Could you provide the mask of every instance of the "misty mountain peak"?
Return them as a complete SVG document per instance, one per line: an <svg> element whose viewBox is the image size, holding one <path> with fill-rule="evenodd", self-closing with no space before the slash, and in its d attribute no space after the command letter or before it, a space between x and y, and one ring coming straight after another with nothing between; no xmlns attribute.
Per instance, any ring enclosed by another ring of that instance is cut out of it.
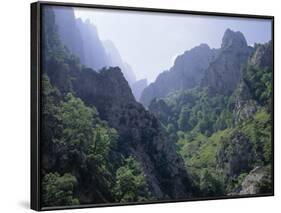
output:
<svg viewBox="0 0 281 213"><path fill-rule="evenodd" d="M211 48L207 45L209 44L203 43L202 43L198 46L197 47L197 48L204 49L209 49Z"/></svg>
<svg viewBox="0 0 281 213"><path fill-rule="evenodd" d="M196 46L185 52L186 55L186 53L190 54L194 54L198 52L207 51L211 50L210 49L210 48L207 44L203 43L199 44L201 45Z"/></svg>
<svg viewBox="0 0 281 213"><path fill-rule="evenodd" d="M224 34L222 41L221 47L222 49L226 49L234 47L241 49L242 48L247 48L247 42L243 34L239 31L233 31L229 29L227 29Z"/></svg>
<svg viewBox="0 0 281 213"><path fill-rule="evenodd" d="M197 58L203 54L205 54L210 53L211 49L210 48L207 44L203 43L199 45L194 47L191 49L184 52L184 54L177 56L177 58L175 60L174 66L178 66L185 62L187 60L192 61L196 59L194 58Z"/></svg>
<svg viewBox="0 0 281 213"><path fill-rule="evenodd" d="M193 88L199 84L203 77L206 69L209 65L215 55L215 51L211 49L207 44L201 44L185 52L181 55L177 56L175 60L174 64L170 69L159 74L156 80L143 90L140 100L140 102L146 106L149 106L149 103L155 98L161 98L165 97L168 93L179 90L183 90Z"/></svg>

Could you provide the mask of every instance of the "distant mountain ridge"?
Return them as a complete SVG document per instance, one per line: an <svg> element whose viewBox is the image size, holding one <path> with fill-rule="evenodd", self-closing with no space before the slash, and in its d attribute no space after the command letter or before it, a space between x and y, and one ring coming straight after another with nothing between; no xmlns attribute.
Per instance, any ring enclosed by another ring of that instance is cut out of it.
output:
<svg viewBox="0 0 281 213"><path fill-rule="evenodd" d="M107 57L105 49L103 46L98 34L97 29L90 21L90 20L83 21L79 18L80 19L75 19L75 22L81 34L84 48L84 63L86 66L96 70L98 70L105 66L109 65L109 61ZM64 38L62 38L63 42Z"/></svg>
<svg viewBox="0 0 281 213"><path fill-rule="evenodd" d="M105 48L108 60L108 65L111 66L118 66L121 70L123 72L124 76L130 85L131 85L136 82L136 77L130 65L123 61L123 60L118 50L115 46L113 42L109 40L105 40L107 41L103 41L103 45Z"/></svg>
<svg viewBox="0 0 281 213"><path fill-rule="evenodd" d="M134 95L137 101L139 101L141 97L141 95L143 91L147 86L148 82L147 84L147 79L141 79L137 81L133 84L132 84L131 88Z"/></svg>
<svg viewBox="0 0 281 213"><path fill-rule="evenodd" d="M146 106L155 98L161 98L165 97L169 93L178 90L182 90L192 88L198 85L203 77L205 71L216 54L216 50L212 49L206 44L202 44L196 47L195 47L181 55L177 57L174 64L170 69L159 74L155 82L151 83L147 88L145 88L141 96L140 101L142 103Z"/></svg>
<svg viewBox="0 0 281 213"><path fill-rule="evenodd" d="M147 86L147 79L141 79L137 81L131 86L132 90L133 93L137 101L139 101L141 97L141 95L143 91Z"/></svg>
<svg viewBox="0 0 281 213"><path fill-rule="evenodd" d="M74 12L73 8L69 7L52 7L55 15L55 22L57 26L57 30L63 44L67 47L69 51L80 59L80 63L88 67L98 71L102 68L111 66L113 67L118 66L122 71L127 81L131 86L136 80L135 75L130 65L123 61L117 49L112 42L103 43L98 35L98 31L94 24L89 20L84 21L80 18L76 18Z"/></svg>
<svg viewBox="0 0 281 213"><path fill-rule="evenodd" d="M240 32L235 32L229 29L227 29L224 34L222 40L221 48L217 49L212 49L206 44L202 44L192 49L177 57L172 68L159 74L155 82L151 83L143 92L140 99L141 103L148 107L151 101L155 98L163 98L172 92L182 90L193 88L199 86L208 88L209 94L231 94L237 86L241 78L241 69L248 59L253 50L253 48L248 45L244 35Z"/></svg>

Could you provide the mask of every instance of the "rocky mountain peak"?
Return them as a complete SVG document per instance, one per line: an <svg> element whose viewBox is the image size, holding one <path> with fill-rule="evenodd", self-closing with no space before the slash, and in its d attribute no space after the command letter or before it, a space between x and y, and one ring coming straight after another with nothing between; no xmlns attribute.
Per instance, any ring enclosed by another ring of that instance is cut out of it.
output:
<svg viewBox="0 0 281 213"><path fill-rule="evenodd" d="M206 50L210 49L209 45L204 43L202 43L198 46L194 48L197 49L204 49L202 50L206 49L208 49Z"/></svg>
<svg viewBox="0 0 281 213"><path fill-rule="evenodd" d="M119 67L110 67L106 69L104 68L97 72L89 68L85 69L76 76L76 80L74 83L74 88L78 96L85 101L88 105L100 105L98 104L104 105L109 102L124 103L135 101L134 97L128 84L124 76ZM102 108L99 110L102 111L106 109Z"/></svg>
<svg viewBox="0 0 281 213"><path fill-rule="evenodd" d="M247 61L252 51L252 48L248 46L245 38L243 34L239 31L235 32L229 29L227 29L224 34L221 47L218 51L218 53L215 58L210 64L206 71L205 75L202 80L201 85L203 87L208 87L210 94L217 94L230 95L236 88L241 78L241 71L242 67Z"/></svg>
<svg viewBox="0 0 281 213"><path fill-rule="evenodd" d="M177 59L181 58L190 57L188 58L192 57L197 56L195 55L205 53L211 51L210 47L207 44L203 43L199 45L194 47L189 50L185 51L183 54L178 56Z"/></svg>
<svg viewBox="0 0 281 213"><path fill-rule="evenodd" d="M175 144L168 140L165 132L156 118L140 104L136 102L129 86L129 85L119 67L112 67L96 72L88 68L85 69L76 76L76 80L73 83L73 88L77 96L83 100L87 105L96 107L99 113L100 118L107 121L109 125L117 130L119 134L119 138L117 148L120 152L126 156L132 155L136 156L141 163L145 173L148 184L153 196L160 198L167 196L170 198L182 198L189 197L194 189L193 183L185 169L183 159L177 154Z"/></svg>
<svg viewBox="0 0 281 213"><path fill-rule="evenodd" d="M236 32L229 29L227 29L224 34L222 40L221 48L224 49L232 48L241 49L247 49L247 42L244 36L240 31L236 31Z"/></svg>
<svg viewBox="0 0 281 213"><path fill-rule="evenodd" d="M168 93L179 90L189 89L198 86L204 75L206 69L215 56L215 50L211 49L207 44L201 44L185 52L177 57L174 64L170 69L159 74L156 80L143 90L140 100L140 102L146 106L149 106L150 102L155 98L161 98L165 97Z"/></svg>

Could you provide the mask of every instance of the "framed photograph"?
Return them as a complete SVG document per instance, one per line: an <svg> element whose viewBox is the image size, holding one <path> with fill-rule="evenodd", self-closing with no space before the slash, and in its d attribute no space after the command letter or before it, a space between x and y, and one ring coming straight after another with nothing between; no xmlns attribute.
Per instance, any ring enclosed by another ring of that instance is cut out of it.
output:
<svg viewBox="0 0 281 213"><path fill-rule="evenodd" d="M38 211L45 210L157 203L234 198L244 198L274 195L274 16L236 14L112 6L46 2L31 3L31 208Z"/></svg>

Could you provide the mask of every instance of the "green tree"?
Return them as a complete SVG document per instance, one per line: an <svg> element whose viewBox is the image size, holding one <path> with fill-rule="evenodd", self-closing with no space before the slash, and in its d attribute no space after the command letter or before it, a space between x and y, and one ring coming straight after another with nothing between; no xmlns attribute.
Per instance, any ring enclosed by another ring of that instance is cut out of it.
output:
<svg viewBox="0 0 281 213"><path fill-rule="evenodd" d="M200 179L200 189L204 196L216 196L223 195L224 192L223 185L222 181L214 174L206 169L202 172Z"/></svg>
<svg viewBox="0 0 281 213"><path fill-rule="evenodd" d="M227 128L231 128L233 126L233 122L232 113L231 113L227 110L226 109L222 111L218 117L215 123L214 122L214 127L215 131L223 130Z"/></svg>
<svg viewBox="0 0 281 213"><path fill-rule="evenodd" d="M250 65L246 67L244 72L243 73L243 78L248 86L253 97L256 100L262 105L269 104L271 100L272 92L272 69L267 67L266 68L262 68Z"/></svg>
<svg viewBox="0 0 281 213"><path fill-rule="evenodd" d="M42 198L43 206L54 206L73 205L77 205L79 204L79 200L73 197L73 194L74 188L77 182L75 177L68 173L65 174L61 176L57 173L48 173L50 174L46 174L43 178L42 185L43 194L42 192Z"/></svg>
<svg viewBox="0 0 281 213"><path fill-rule="evenodd" d="M60 151L59 155L59 165L63 165L63 172L76 172L84 175L79 177L78 181L83 185L87 184L94 189L92 190L111 198L113 178L111 174L111 163L109 160L109 153L114 146L115 146L118 135L116 130L108 127L107 123L100 120L97 112L95 108L86 106L81 99L75 97L70 93L66 95L65 100L61 102L58 108L56 116L58 123L57 127L60 133L54 140L55 143Z"/></svg>
<svg viewBox="0 0 281 213"><path fill-rule="evenodd" d="M135 202L148 200L150 196L149 193L144 174L142 171L141 165L131 156L126 159L125 160L125 164L117 170L116 175L116 184L114 188L115 196L116 194L117 201L122 202Z"/></svg>
<svg viewBox="0 0 281 213"><path fill-rule="evenodd" d="M191 125L189 123L190 111L188 107L184 106L181 110L178 121L178 125L180 130L185 131L189 130L191 129Z"/></svg>
<svg viewBox="0 0 281 213"><path fill-rule="evenodd" d="M62 101L58 110L57 118L60 123L61 133L60 138L56 142L61 144L66 145L71 149L86 150L89 145L93 143L95 134L94 130L93 125L96 121L97 117L97 112L94 108L86 107L81 99L75 97L70 93L68 93L65 98L65 101Z"/></svg>
<svg viewBox="0 0 281 213"><path fill-rule="evenodd" d="M41 149L44 150L42 154L44 159L46 163L42 163L42 169L46 169L44 168L49 167L52 165L54 156L55 156L58 149L56 149L54 142L53 144L54 139L58 136L60 132L58 128L57 129L58 123L56 116L58 108L58 104L60 100L61 96L60 92L54 87L51 84L47 75L43 74L42 77L42 105L41 118L42 122L41 131L42 136L40 137L42 138L41 143Z"/></svg>

